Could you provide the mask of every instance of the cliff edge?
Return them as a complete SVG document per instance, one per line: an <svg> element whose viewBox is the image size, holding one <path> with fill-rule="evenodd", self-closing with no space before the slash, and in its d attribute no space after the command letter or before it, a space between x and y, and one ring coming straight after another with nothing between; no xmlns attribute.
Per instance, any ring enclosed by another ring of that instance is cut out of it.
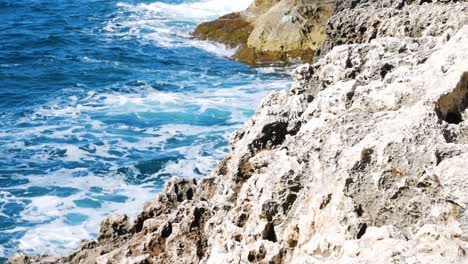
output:
<svg viewBox="0 0 468 264"><path fill-rule="evenodd" d="M221 42L232 48L239 47L234 56L237 60L253 65L276 63L287 63L293 61L312 62L315 51L319 48L326 36L325 31L326 22L332 14L335 7L335 0L255 0L248 9L242 12L228 14L213 21L200 24L192 34L199 39Z"/></svg>
<svg viewBox="0 0 468 264"><path fill-rule="evenodd" d="M60 257L15 255L7 263L276 263L468 263L468 182L466 176L468 169L468 75L468 1L452 1L356 0L352 1L335 1L333 13L326 24L326 37L322 42L314 63L298 67L293 73L295 81L290 90L273 93L263 99L254 116L230 138L231 151L218 165L215 172L199 181L177 178L172 179L154 201L148 202L137 217L112 216L103 221L97 240L84 241L78 250L69 255ZM280 1L255 1L273 4Z"/></svg>

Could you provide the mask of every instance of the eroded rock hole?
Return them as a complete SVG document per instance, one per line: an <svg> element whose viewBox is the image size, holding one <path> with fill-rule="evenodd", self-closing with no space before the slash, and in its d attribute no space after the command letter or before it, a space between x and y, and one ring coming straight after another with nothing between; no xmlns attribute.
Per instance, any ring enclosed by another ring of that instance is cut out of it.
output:
<svg viewBox="0 0 468 264"><path fill-rule="evenodd" d="M382 79L384 79L387 74L392 71L395 67L395 66L388 64L384 64L381 69L381 70L380 74Z"/></svg>
<svg viewBox="0 0 468 264"><path fill-rule="evenodd" d="M193 192L192 188L189 188L186 192L186 196L188 200L191 200L193 197Z"/></svg>
<svg viewBox="0 0 468 264"><path fill-rule="evenodd" d="M356 234L357 239L360 239L365 233L367 229L367 224L365 223L363 223L359 225L359 227L357 235Z"/></svg>
<svg viewBox="0 0 468 264"><path fill-rule="evenodd" d="M448 112L446 116L446 117L445 121L452 124L458 124L462 122L462 115L459 113L452 112Z"/></svg>
<svg viewBox="0 0 468 264"><path fill-rule="evenodd" d="M254 262L255 260L255 253L254 251L250 251L248 255L248 261L250 262Z"/></svg>
<svg viewBox="0 0 468 264"><path fill-rule="evenodd" d="M296 123L289 131L287 126L289 126L288 122L282 121L278 121L265 125L262 130L262 134L255 140L249 145L250 149L254 152L267 148L271 148L278 145L282 144L288 134L295 135L299 130L301 126L300 122Z"/></svg>
<svg viewBox="0 0 468 264"><path fill-rule="evenodd" d="M169 237L172 233L172 223L170 222L166 222L162 227L160 233L161 237L164 238L165 238Z"/></svg>
<svg viewBox="0 0 468 264"><path fill-rule="evenodd" d="M193 218L193 220L190 226L190 229L192 229L196 227L200 227L201 222L203 214L204 214L205 210L204 208L198 208L198 207L194 209Z"/></svg>
<svg viewBox="0 0 468 264"><path fill-rule="evenodd" d="M283 212L286 214L290 209L296 200L297 199L297 195L293 193L289 193L286 197L285 201L282 204Z"/></svg>
<svg viewBox="0 0 468 264"><path fill-rule="evenodd" d="M278 241L277 240L276 235L274 228L274 225L271 223L267 223L262 233L262 237L264 240L268 240L274 242Z"/></svg>
<svg viewBox="0 0 468 264"><path fill-rule="evenodd" d="M236 226L241 227L243 227L247 221L248 219L248 215L244 213L240 214L237 218L236 223L235 221Z"/></svg>
<svg viewBox="0 0 468 264"><path fill-rule="evenodd" d="M463 120L463 113L468 106L468 72L464 72L461 77L456 87L449 93L439 98L436 104L435 110L439 118L444 121L451 124L460 124Z"/></svg>

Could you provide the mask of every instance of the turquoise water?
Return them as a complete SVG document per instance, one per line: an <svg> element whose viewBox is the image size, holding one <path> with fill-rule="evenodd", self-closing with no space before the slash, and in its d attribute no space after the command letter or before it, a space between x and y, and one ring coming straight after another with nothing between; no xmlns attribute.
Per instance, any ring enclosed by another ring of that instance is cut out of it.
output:
<svg viewBox="0 0 468 264"><path fill-rule="evenodd" d="M101 220L108 214L119 213L135 214L141 209L144 201L152 199L170 176L201 177L209 173L228 149L226 141L229 134L241 125L254 111L261 98L272 91L287 88L290 76L282 70L271 68L250 68L227 58L234 52L220 45L191 39L189 34L197 24L228 12L244 9L251 0L228 1L222 0L196 1L146 1L76 0L72 1L0 0L0 262L15 252L61 254L77 247L81 239L96 237Z"/></svg>

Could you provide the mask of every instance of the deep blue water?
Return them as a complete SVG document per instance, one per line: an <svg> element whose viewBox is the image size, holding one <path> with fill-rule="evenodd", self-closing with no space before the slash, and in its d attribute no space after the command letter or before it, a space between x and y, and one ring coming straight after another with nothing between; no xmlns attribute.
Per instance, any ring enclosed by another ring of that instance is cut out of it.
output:
<svg viewBox="0 0 468 264"><path fill-rule="evenodd" d="M268 93L288 86L289 76L281 70L270 68L251 68L226 58L234 52L216 44L191 40L189 34L199 22L211 19L227 12L244 9L251 0L202 0L198 2L185 0L163 1L63 0L50 1L34 0L0 0L0 263L6 257L17 252L60 254L77 247L81 239L94 237L103 218L110 213L134 214L162 188L165 180L172 176L199 177L210 173L216 162L228 149L226 138L252 114L261 98Z"/></svg>

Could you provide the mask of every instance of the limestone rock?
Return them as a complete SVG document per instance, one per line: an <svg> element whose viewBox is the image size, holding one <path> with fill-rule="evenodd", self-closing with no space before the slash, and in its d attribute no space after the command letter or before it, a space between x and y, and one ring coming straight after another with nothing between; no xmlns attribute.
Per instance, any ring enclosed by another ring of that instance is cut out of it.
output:
<svg viewBox="0 0 468 264"><path fill-rule="evenodd" d="M237 55L238 59L252 63L257 63L277 61L284 61L295 58L299 58L303 61L312 61L314 53L325 39L325 26L334 9L335 1L312 1L290 0L283 0L271 8L264 14L254 20L254 28L248 39L247 44L240 49Z"/></svg>
<svg viewBox="0 0 468 264"><path fill-rule="evenodd" d="M256 64L282 62L287 62L293 59L299 59L303 61L311 61L314 57L314 52L318 49L325 38L325 26L328 19L332 14L335 6L335 1L315 0L257 0L246 10L240 13L234 13L218 18L217 20L200 24L194 32L194 36L202 39L220 42L232 47L239 47L238 51L234 57L239 60L251 64Z"/></svg>
<svg viewBox="0 0 468 264"><path fill-rule="evenodd" d="M337 1L336 11L329 20L326 30L327 38L319 52L324 55L334 47L338 45L368 42L376 38L388 36L401 37L416 37L435 36L440 35L449 29L454 29L459 27L468 23L467 9L466 4L449 4L458 2L462 3L467 1L461 0L438 0L434 1L412 0L360 0L356 1ZM433 2L442 4L430 4ZM457 17L453 14L461 14Z"/></svg>

